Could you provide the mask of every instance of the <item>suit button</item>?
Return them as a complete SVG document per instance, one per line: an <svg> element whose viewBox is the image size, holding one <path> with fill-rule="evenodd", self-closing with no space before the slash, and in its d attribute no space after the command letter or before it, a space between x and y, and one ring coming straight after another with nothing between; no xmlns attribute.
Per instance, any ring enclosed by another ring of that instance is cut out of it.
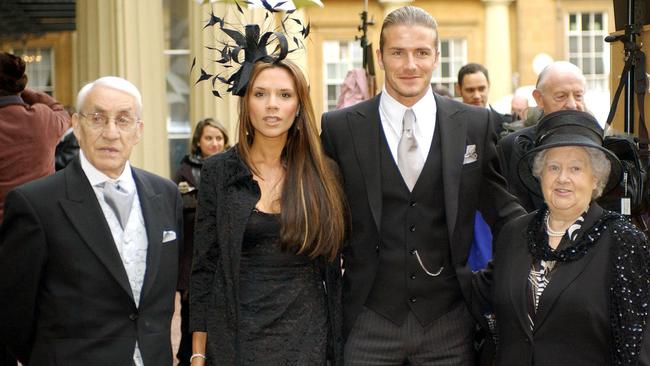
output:
<svg viewBox="0 0 650 366"><path fill-rule="evenodd" d="M531 342L529 338L527 337L524 338L525 342L525 343L530 344Z"/></svg>
<svg viewBox="0 0 650 366"><path fill-rule="evenodd" d="M411 280L415 280L416 279L416 275L415 274L411 274L410 277Z"/></svg>
<svg viewBox="0 0 650 366"><path fill-rule="evenodd" d="M379 251L379 244L378 246L377 244L375 249L378 254Z"/></svg>
<svg viewBox="0 0 650 366"><path fill-rule="evenodd" d="M411 297L410 300L411 303L415 303L417 300L417 298L415 297Z"/></svg>
<svg viewBox="0 0 650 366"><path fill-rule="evenodd" d="M134 321L138 319L138 315L137 313L133 313L128 316L131 321Z"/></svg>
<svg viewBox="0 0 650 366"><path fill-rule="evenodd" d="M412 202L409 202L410 207L415 207L417 204L418 203L414 201L410 201Z"/></svg>
<svg viewBox="0 0 650 366"><path fill-rule="evenodd" d="M412 227L411 225L409 229L411 232L415 232L416 230L416 229L415 225L412 225Z"/></svg>

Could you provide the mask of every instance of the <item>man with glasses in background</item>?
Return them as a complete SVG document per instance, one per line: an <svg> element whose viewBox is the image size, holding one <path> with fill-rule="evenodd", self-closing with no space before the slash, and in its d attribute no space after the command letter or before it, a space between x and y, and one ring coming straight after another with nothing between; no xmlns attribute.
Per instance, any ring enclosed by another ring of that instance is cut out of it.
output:
<svg viewBox="0 0 650 366"><path fill-rule="evenodd" d="M176 186L170 181L131 166L129 160L132 149L140 141L143 131L141 94L133 84L119 77L103 77L83 87L77 97L77 113L72 118L73 129L81 148L79 156L64 169L51 176L22 185L9 192L5 206L5 218L0 233L0 337L23 364L38 365L172 365L170 329L174 306L179 250L182 240L182 202Z"/></svg>

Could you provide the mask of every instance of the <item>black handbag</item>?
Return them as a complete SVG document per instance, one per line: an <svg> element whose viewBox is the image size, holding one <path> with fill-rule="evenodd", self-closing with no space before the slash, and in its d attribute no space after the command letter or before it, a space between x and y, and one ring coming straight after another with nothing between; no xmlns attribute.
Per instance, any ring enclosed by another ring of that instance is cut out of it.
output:
<svg viewBox="0 0 650 366"><path fill-rule="evenodd" d="M650 160L650 156L647 149L641 151L638 146L638 138L628 135L605 136L603 145L617 156L621 162L623 169L623 173L621 181L617 187L603 195L598 201L600 205L607 209L629 215L638 215L648 210L648 201L650 197L648 190L648 167Z"/></svg>

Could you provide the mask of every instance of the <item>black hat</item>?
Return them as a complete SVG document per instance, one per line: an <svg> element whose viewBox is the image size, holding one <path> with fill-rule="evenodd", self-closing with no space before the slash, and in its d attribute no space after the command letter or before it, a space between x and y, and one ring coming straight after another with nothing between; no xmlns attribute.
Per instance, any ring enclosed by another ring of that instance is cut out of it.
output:
<svg viewBox="0 0 650 366"><path fill-rule="evenodd" d="M609 150L603 147L603 130L596 119L589 113L573 110L562 110L545 115L539 122L535 135L534 148L523 155L518 163L518 174L521 181L527 189L538 196L542 196L539 180L532 173L533 160L536 154L543 150L556 147L569 146L581 146L594 148L602 151L609 160L611 164L609 179L603 190L603 194L608 192L617 186L621 180L622 166L618 158Z"/></svg>
<svg viewBox="0 0 650 366"><path fill-rule="evenodd" d="M26 64L21 58L6 52L0 52L0 95L12 95L21 93L24 89L27 83L27 76L25 73Z"/></svg>
<svg viewBox="0 0 650 366"><path fill-rule="evenodd" d="M243 33L239 26L226 23L223 17L219 17L212 12L210 18L204 28L213 27L227 35L230 40L216 46L205 46L209 49L217 53L219 58L213 61L223 70L216 73L210 73L201 68L197 83L211 79L213 96L221 97L221 93L217 90L217 84L227 85L227 91L237 96L244 96L246 92L255 62L277 63L283 60L291 53L299 49L304 49L304 40L308 37L310 30L309 24L304 25L302 21L292 15L295 10L289 10L281 17L280 26L281 30L265 30L263 34L259 24L249 24L243 25ZM266 11L264 20L261 25L267 28L276 19L270 14L282 12L281 6L287 2L280 2L273 6L266 0L260 0ZM287 31L288 23L296 23L300 29L294 34ZM243 15L244 11L236 0L235 4L239 13ZM195 67L196 58L192 62L191 70ZM273 51L269 52L267 48L273 46ZM253 4L249 1L243 1L248 4Z"/></svg>

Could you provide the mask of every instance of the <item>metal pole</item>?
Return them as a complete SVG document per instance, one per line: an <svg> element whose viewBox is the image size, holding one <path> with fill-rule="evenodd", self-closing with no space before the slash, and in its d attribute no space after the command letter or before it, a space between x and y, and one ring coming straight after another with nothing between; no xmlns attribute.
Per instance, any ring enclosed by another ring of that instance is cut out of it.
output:
<svg viewBox="0 0 650 366"><path fill-rule="evenodd" d="M625 87L624 122L625 133L634 134L634 73L635 66L632 62L630 69L625 77L628 79ZM629 41L632 45L636 43L636 36L632 28L635 23L635 0L628 0L627 7L627 21L626 32L631 28ZM632 57L632 55L628 53L627 57Z"/></svg>

